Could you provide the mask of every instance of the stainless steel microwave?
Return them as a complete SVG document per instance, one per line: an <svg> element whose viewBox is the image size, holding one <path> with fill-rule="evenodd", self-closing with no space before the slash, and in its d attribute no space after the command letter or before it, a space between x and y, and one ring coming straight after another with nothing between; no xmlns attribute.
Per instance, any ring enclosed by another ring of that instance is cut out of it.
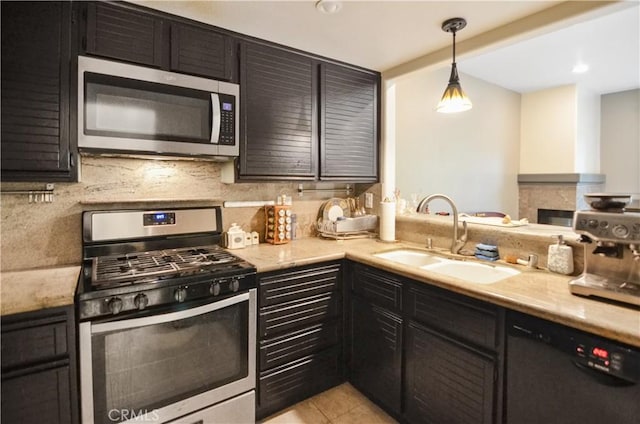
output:
<svg viewBox="0 0 640 424"><path fill-rule="evenodd" d="M235 84L84 56L79 56L78 61L78 147L81 152L120 154L141 154L209 157L223 160L239 155L239 85Z"/></svg>

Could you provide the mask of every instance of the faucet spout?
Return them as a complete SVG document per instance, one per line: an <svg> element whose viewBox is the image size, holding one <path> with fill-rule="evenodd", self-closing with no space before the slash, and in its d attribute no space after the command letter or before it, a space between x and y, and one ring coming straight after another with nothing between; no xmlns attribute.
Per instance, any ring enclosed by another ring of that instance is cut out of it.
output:
<svg viewBox="0 0 640 424"><path fill-rule="evenodd" d="M467 222L463 220L463 228L464 232L461 238L458 238L458 210L453 200L449 197L443 194L432 194L422 199L417 208L417 213L423 213L427 209L429 202L435 199L440 199L445 201L451 206L453 217L453 230L451 248L451 252L454 254L458 254L465 244L467 240Z"/></svg>

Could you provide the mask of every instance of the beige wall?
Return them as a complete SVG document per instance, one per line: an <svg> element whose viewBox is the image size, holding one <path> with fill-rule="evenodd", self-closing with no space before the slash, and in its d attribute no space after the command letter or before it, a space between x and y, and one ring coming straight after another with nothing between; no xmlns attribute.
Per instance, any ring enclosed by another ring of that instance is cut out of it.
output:
<svg viewBox="0 0 640 424"><path fill-rule="evenodd" d="M81 264L81 212L86 210L137 208L160 208L217 205L224 200L274 200L278 194L286 193L293 196L293 209L298 217L298 236L313 236L318 207L329 197L345 197L344 193L325 192L321 194L308 192L301 198L297 196L297 183L223 184L220 180L221 165L214 162L170 160L166 161L100 157L82 157L82 181L78 183L59 183L55 185L55 201L51 203L29 203L26 195L2 194L1 245L1 270L6 271L60 265ZM223 208L223 222L225 231L233 221L241 224L245 231L254 230L259 231L264 241L264 215L260 207L246 208ZM42 188L44 184L24 183L2 183L2 190Z"/></svg>
<svg viewBox="0 0 640 424"><path fill-rule="evenodd" d="M526 174L549 173L575 173L575 152L577 115L576 88L573 84L545 90L522 94L520 146L520 173Z"/></svg>
<svg viewBox="0 0 640 424"><path fill-rule="evenodd" d="M606 191L616 193L635 193L640 195L640 88L616 93L607 94L602 96L601 149L601 172L606 175Z"/></svg>
<svg viewBox="0 0 640 424"><path fill-rule="evenodd" d="M520 149L520 173L526 174L563 173L600 173L600 95L576 85L566 85L522 94Z"/></svg>
<svg viewBox="0 0 640 424"><path fill-rule="evenodd" d="M575 172L580 173L600 173L600 136L601 114L601 95L582 86L577 85L577 100L578 110L576 134L576 145Z"/></svg>
<svg viewBox="0 0 640 424"><path fill-rule="evenodd" d="M461 85L473 103L473 108L467 112L455 114L442 114L435 112L435 107L446 86L450 70L449 66L436 70L424 70L396 80L396 184L405 198L409 198L410 193L419 193L420 197L435 193L444 193L453 198L460 211L502 211L516 218L518 211L517 175L518 169L520 126L520 94L461 73ZM432 210L450 210L446 205L439 206L434 203Z"/></svg>

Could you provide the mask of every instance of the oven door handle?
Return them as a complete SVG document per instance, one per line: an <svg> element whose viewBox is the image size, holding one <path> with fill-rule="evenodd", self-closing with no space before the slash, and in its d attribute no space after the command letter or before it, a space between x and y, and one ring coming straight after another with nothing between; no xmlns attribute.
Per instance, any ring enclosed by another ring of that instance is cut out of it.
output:
<svg viewBox="0 0 640 424"><path fill-rule="evenodd" d="M136 318L110 322L94 324L91 327L91 333L96 334L125 329L129 329L172 322L197 316L221 309L250 300L251 295L251 291L243 293L221 300L197 307L185 310L140 318Z"/></svg>

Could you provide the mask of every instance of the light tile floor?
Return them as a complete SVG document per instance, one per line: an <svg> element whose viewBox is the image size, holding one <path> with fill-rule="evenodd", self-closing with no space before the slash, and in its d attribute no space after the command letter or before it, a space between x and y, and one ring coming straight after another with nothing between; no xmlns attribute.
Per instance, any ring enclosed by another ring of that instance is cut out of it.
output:
<svg viewBox="0 0 640 424"><path fill-rule="evenodd" d="M294 405L263 420L260 424L385 424L397 424L397 422L348 383L340 385Z"/></svg>

